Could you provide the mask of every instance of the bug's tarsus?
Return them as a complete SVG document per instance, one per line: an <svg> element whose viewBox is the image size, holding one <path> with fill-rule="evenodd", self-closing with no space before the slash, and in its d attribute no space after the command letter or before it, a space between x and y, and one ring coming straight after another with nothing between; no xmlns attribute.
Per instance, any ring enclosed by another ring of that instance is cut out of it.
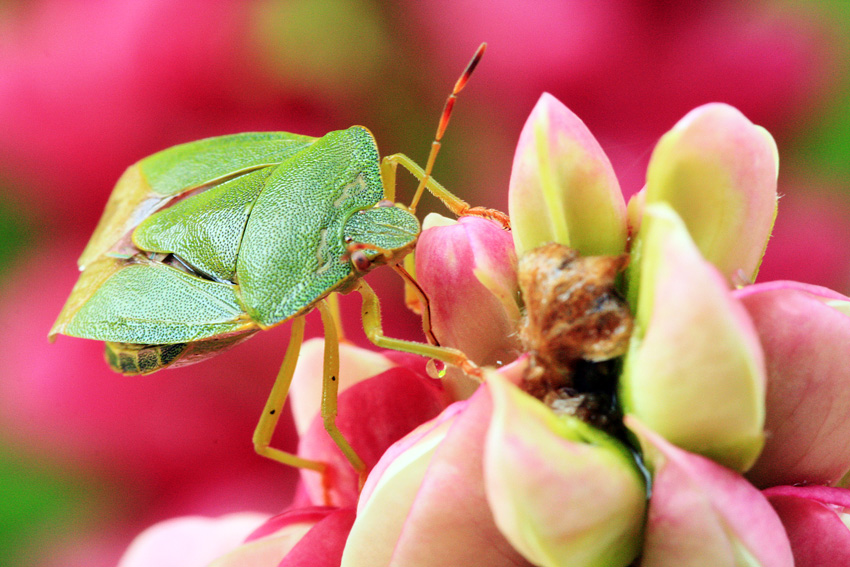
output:
<svg viewBox="0 0 850 567"><path fill-rule="evenodd" d="M426 165L424 176L420 181L409 209L414 212L433 170L434 165L436 158L441 146L441 140L448 125L457 96L465 86L469 78L481 59L487 46L487 43L482 43L479 47L471 60L457 81L451 93L447 99L439 122L437 131Z"/></svg>
<svg viewBox="0 0 850 567"><path fill-rule="evenodd" d="M476 216L489 219L501 224L503 228L509 230L511 229L510 220L508 215L500 211L483 207L472 207L462 211L461 215L458 216L467 215Z"/></svg>
<svg viewBox="0 0 850 567"><path fill-rule="evenodd" d="M391 338L384 335L381 321L380 304L374 291L365 280L359 279L355 290L361 294L363 327L368 339L379 348L384 348L417 354L441 361L456 366L472 377L483 380L483 371L461 351L453 348L428 344L417 343L400 339Z"/></svg>

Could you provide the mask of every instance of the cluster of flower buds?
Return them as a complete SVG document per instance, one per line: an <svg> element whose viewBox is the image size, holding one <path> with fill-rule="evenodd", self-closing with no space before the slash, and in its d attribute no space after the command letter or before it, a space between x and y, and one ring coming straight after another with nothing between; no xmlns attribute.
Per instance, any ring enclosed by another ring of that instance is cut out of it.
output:
<svg viewBox="0 0 850 567"><path fill-rule="evenodd" d="M302 434L300 453L334 465L333 506L325 506L317 474L304 470L301 494L289 511L270 519L246 539L244 516L154 529L140 537L124 559L123 567L153 565L156 554L179 553L168 541L225 531L243 542L212 565L334 565L372 567L386 565L590 566L756 565L764 567L850 565L850 379L850 298L821 287L786 281L753 284L776 216L778 157L773 137L730 106L712 103L693 110L660 139L651 157L645 187L626 203L609 161L582 121L551 95L543 95L526 123L517 147L510 184L511 233L483 218L427 218L416 252L416 276L430 299L432 330L441 344L461 349L485 369L482 386L442 388L413 357L346 347L342 354L341 429L372 470L359 495L356 477L313 419L312 365L321 364L321 348L305 347L295 384L295 416Z"/></svg>

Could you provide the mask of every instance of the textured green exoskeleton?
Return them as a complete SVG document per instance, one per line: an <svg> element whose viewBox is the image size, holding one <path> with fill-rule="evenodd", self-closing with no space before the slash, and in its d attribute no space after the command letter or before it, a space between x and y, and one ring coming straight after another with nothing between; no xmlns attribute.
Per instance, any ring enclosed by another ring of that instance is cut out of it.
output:
<svg viewBox="0 0 850 567"><path fill-rule="evenodd" d="M106 359L114 369L125 374L143 374L195 362L241 342L260 330L294 319L290 346L254 438L258 452L285 463L324 471L324 464L301 459L268 446L283 404L303 336L304 314L319 307L326 332L323 415L327 429L354 466L363 474L363 464L334 426L338 369L338 323L334 309L324 302L331 293L358 290L363 297L363 321L367 336L379 346L418 353L475 371L475 366L456 350L384 337L381 330L378 300L360 276L377 265L389 264L405 275L398 263L413 250L421 227L412 210L425 187L457 214L469 213L470 207L430 178L430 171L451 106L448 102L426 172L400 153L381 160L372 133L358 125L317 138L287 133L248 133L206 139L166 149L131 166L118 181L95 232L78 262L82 273L50 333L106 341ZM411 207L393 203L396 166L400 164L421 180ZM451 103L483 51L482 46L449 98ZM501 220L498 212L478 209L477 213Z"/></svg>
<svg viewBox="0 0 850 567"><path fill-rule="evenodd" d="M116 343L167 345L213 340L230 345L247 335L311 310L315 302L333 291L348 291L360 275L345 258L351 243L370 245L404 255L414 246L420 223L408 210L393 206L379 206L384 197L378 152L371 134L357 126L316 139L288 134L240 134L185 144L160 152L131 167L120 180L99 225L79 262L83 273L52 332ZM146 373L190 359L196 348L160 357L159 363L138 361L138 370L120 362L141 352L112 345L117 370L127 373ZM378 257L375 249L366 249L367 256Z"/></svg>

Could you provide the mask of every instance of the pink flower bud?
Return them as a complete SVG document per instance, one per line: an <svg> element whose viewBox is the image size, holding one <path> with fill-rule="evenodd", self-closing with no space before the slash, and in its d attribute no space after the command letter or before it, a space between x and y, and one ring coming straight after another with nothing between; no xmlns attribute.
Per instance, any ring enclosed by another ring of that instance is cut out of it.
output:
<svg viewBox="0 0 850 567"><path fill-rule="evenodd" d="M516 326L520 316L516 267L516 258L510 233L491 221L476 217L464 217L454 221L432 214L426 217L416 251L416 279L429 299L432 329L441 345L459 349L478 365L502 365L515 359L519 353L519 344L516 334Z"/></svg>
<svg viewBox="0 0 850 567"><path fill-rule="evenodd" d="M487 388L480 388L470 400L455 403L434 420L425 424L389 449L370 475L360 499L357 514L342 560L342 567L373 567L379 565L484 565L496 567L530 566L510 545L495 525L484 491L483 464L483 448L493 405Z"/></svg>
<svg viewBox="0 0 850 567"><path fill-rule="evenodd" d="M703 256L717 267L729 282L740 269L749 280L754 280L772 228L777 208L776 186L778 159L776 144L767 131L753 124L735 108L724 104L714 103L695 108L679 121L658 143L651 158L647 173L646 203L667 202L679 214Z"/></svg>
<svg viewBox="0 0 850 567"><path fill-rule="evenodd" d="M509 210L517 253L521 254L549 242L557 242L577 250L583 255L617 255L624 251L626 240L626 209L618 182L607 156L581 120L552 95L544 92L525 123L515 153L509 191Z"/></svg>
<svg viewBox="0 0 850 567"><path fill-rule="evenodd" d="M513 546L535 565L554 567L562 565L613 567L629 565L640 552L646 493L644 481L628 449L610 436L569 415L558 416L542 403L521 391L496 373L489 373L487 382L494 399L494 410L487 436L484 465L487 496L497 525Z"/></svg>
<svg viewBox="0 0 850 567"><path fill-rule="evenodd" d="M626 417L626 424L638 437L653 478L641 567L702 567L708 565L757 565L761 567L794 567L789 543L779 519L762 494L738 474L710 460L675 447L633 417Z"/></svg>
<svg viewBox="0 0 850 567"><path fill-rule="evenodd" d="M763 356L756 332L744 308L728 292L724 280L713 266L703 259L681 220L667 204L648 205L643 221L637 256L630 267L629 276L640 274L639 290L631 305L637 305L634 331L620 384L624 412L635 416L675 445L711 458L736 470L747 470L759 455L763 442L765 370Z"/></svg>
<svg viewBox="0 0 850 567"><path fill-rule="evenodd" d="M767 359L766 443L762 454L747 476L758 486L808 483L819 484L835 484L850 471L850 421L846 415L850 406L850 367L846 358L850 350L850 298L821 287L793 282L772 282L745 287L734 292L751 315Z"/></svg>

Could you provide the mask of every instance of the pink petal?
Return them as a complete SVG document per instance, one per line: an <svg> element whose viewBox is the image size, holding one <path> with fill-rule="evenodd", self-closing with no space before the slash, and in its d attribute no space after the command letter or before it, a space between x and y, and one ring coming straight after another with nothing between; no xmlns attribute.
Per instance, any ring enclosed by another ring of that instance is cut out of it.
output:
<svg viewBox="0 0 850 567"><path fill-rule="evenodd" d="M847 418L847 409L850 405L850 367L847 363L847 354L850 350L850 317L825 303L831 301L846 302L850 299L825 288L792 282L771 282L746 287L735 292L753 319L765 353L768 374L766 416L766 443L763 453L748 476L757 486L805 483L823 484L836 483L850 470L850 422Z"/></svg>
<svg viewBox="0 0 850 567"><path fill-rule="evenodd" d="M304 434L320 410L322 397L322 383L325 342L323 338L314 338L305 341L302 345L290 391L290 404L298 435ZM397 365L383 354L375 351L362 348L345 341L339 343L339 393L352 385L383 372Z"/></svg>
<svg viewBox="0 0 850 567"><path fill-rule="evenodd" d="M486 381L494 400L494 410L487 436L484 467L486 493L497 525L514 547L535 564L550 567L561 565L614 567L628 565L639 555L646 501L646 484L630 451L621 443L572 416L558 416L543 404L510 384L496 373L491 373Z"/></svg>
<svg viewBox="0 0 850 567"><path fill-rule="evenodd" d="M119 563L119 567L203 567L224 554L238 547L247 535L266 519L266 515L254 513L240 513L214 518L198 517L183 517L165 521L150 527L135 539Z"/></svg>
<svg viewBox="0 0 850 567"><path fill-rule="evenodd" d="M435 454L409 513L393 554L393 561L399 565L422 566L441 564L504 566L528 564L508 543L495 525L484 491L483 468L483 448L492 408L492 401L487 388L481 388L452 426Z"/></svg>
<svg viewBox="0 0 850 567"><path fill-rule="evenodd" d="M308 507L310 508L293 508L270 518L246 538L242 545L211 563L209 567L243 567L249 565L253 567L273 567L278 565L302 539L327 517L338 512L335 508Z"/></svg>
<svg viewBox="0 0 850 567"><path fill-rule="evenodd" d="M334 512L318 522L293 548L280 563L278 567L339 567L344 547L350 530L355 518L355 513L353 509L342 509Z"/></svg>
<svg viewBox="0 0 850 567"><path fill-rule="evenodd" d="M482 451L492 405L487 388L481 388L466 404L452 406L453 420L442 422L449 426L437 446L429 442L428 456L413 482L383 498L382 487L375 487L369 504L361 508L343 562L344 566L367 566L393 564L409 566L454 565L474 565L503 566L528 564L507 542L496 527L484 493ZM396 462L403 461L412 450L396 456ZM403 470L395 473L394 479L404 480ZM385 516L395 519L390 525L383 524ZM401 484L385 484L383 491ZM397 510L403 510L402 520L397 519ZM453 408L464 408L460 414Z"/></svg>
<svg viewBox="0 0 850 567"><path fill-rule="evenodd" d="M716 266L729 282L740 269L749 279L754 279L776 215L777 201L776 187L778 160L775 142L765 130L752 124L740 111L726 104L713 103L698 107L684 117L658 142L648 166L646 203L668 202L683 220L702 255Z"/></svg>
<svg viewBox="0 0 850 567"><path fill-rule="evenodd" d="M847 517L850 512L850 490L813 486L798 487L782 486L765 490L764 494L779 515L787 532L792 547L796 567L819 567L829 565L850 565L850 529ZM844 522L838 513L845 515Z"/></svg>
<svg viewBox="0 0 850 567"><path fill-rule="evenodd" d="M284 512L271 517L247 536L244 541L247 543L268 537L290 527L295 524L304 524L312 526L336 509L335 508L315 506L316 507L290 508Z"/></svg>
<svg viewBox="0 0 850 567"><path fill-rule="evenodd" d="M638 242L639 250L629 273L633 282L636 275L640 276L634 332L620 382L624 411L637 417L649 427L679 447L708 457L737 470L747 470L757 458L763 443L765 373L763 356L755 329L742 305L730 295L722 277L712 265L703 259L681 221L668 205L658 203L648 206Z"/></svg>
<svg viewBox="0 0 850 567"><path fill-rule="evenodd" d="M409 451L415 451L421 454L425 454L435 447L435 439L443 440L445 433L454 421L466 408L468 400L453 403L442 411L438 416L431 420L422 424L387 449L379 461L372 470L361 492L358 502L358 512L362 511L370 501L373 491L377 490L381 483L394 473L389 469L398 468L400 462L406 458L405 453ZM431 446L424 449L418 445ZM430 460L430 455L426 458Z"/></svg>
<svg viewBox="0 0 850 567"><path fill-rule="evenodd" d="M789 543L779 519L762 494L736 473L708 459L676 448L635 419L627 416L626 424L640 439L644 454L654 472L641 567L681 567L713 565L737 565L748 561L763 567L790 567L794 565Z"/></svg>
<svg viewBox="0 0 850 567"><path fill-rule="evenodd" d="M351 532L343 557L342 565L370 567L374 565L384 565L390 562L395 545L403 529L405 520L414 502L416 495L437 448L457 418L468 406L468 401L454 403L433 420L424 424L391 447L372 471L365 485L358 505L357 518Z"/></svg>
<svg viewBox="0 0 850 567"><path fill-rule="evenodd" d="M379 460L388 447L421 424L438 415L447 404L437 381L418 375L403 367L395 367L379 375L356 384L340 394L338 401L338 416L336 421L338 428L370 470ZM300 441L299 454L303 457L328 463L332 487L331 498L335 506L356 506L359 493L359 478L336 445L326 433L320 416L316 416L312 424ZM324 494L320 475L310 470L302 470L302 478L313 503L324 503Z"/></svg>

